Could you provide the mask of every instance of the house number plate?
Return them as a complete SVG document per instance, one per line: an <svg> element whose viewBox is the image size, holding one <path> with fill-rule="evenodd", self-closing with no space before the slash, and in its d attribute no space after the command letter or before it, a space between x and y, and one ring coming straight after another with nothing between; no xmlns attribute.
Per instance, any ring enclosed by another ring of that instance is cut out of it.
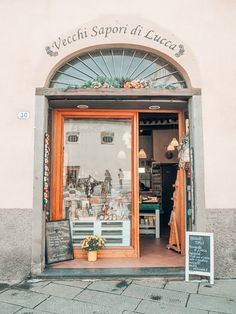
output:
<svg viewBox="0 0 236 314"><path fill-rule="evenodd" d="M17 115L18 119L23 120L28 120L30 116L30 112L26 111L19 111Z"/></svg>

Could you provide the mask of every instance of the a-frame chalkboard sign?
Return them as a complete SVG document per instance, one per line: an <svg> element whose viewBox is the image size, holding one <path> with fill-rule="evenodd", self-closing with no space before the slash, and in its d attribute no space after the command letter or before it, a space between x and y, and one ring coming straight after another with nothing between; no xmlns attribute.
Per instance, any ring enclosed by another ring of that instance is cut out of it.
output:
<svg viewBox="0 0 236 314"><path fill-rule="evenodd" d="M210 283L214 285L214 239L212 233L194 232L186 232L186 265L185 280L189 282L189 274L193 275L208 276L210 277Z"/></svg>
<svg viewBox="0 0 236 314"><path fill-rule="evenodd" d="M46 222L46 260L47 264L49 264L64 261L73 259L73 249L71 237L70 222L69 220L55 220L57 221L52 221Z"/></svg>

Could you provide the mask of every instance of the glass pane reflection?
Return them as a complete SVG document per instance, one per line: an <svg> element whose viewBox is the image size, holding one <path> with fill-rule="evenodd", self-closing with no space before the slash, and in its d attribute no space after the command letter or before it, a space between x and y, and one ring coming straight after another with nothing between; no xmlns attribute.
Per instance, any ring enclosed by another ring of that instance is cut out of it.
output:
<svg viewBox="0 0 236 314"><path fill-rule="evenodd" d="M64 156L63 179L63 217L71 220L72 236L74 246L80 245L80 241L88 235L94 234L102 236L107 239L106 246L129 246L131 241L130 231L131 219L131 125L131 119L76 119L65 119L64 128Z"/></svg>

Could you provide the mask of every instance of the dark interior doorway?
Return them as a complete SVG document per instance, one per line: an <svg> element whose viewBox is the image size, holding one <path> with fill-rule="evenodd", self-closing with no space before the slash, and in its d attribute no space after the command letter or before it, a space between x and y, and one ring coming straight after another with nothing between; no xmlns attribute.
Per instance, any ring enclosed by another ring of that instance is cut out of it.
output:
<svg viewBox="0 0 236 314"><path fill-rule="evenodd" d="M141 257L149 252L159 251L165 252L165 248L168 242L169 234L170 229L168 225L173 205L173 199L174 185L178 168L178 154L177 147L170 149L169 145L173 138L178 138L178 115L174 113L141 113L139 120L139 170L140 202L139 210L140 220L140 245ZM155 215L157 209L159 210L158 215ZM160 219L158 223L154 220Z"/></svg>
<svg viewBox="0 0 236 314"><path fill-rule="evenodd" d="M166 233L166 229L168 229L168 223L170 219L170 215L172 210L173 204L173 200L172 200L174 189L174 184L176 179L176 175L178 166L175 162L174 164L162 164L162 201L163 215L161 215L161 233Z"/></svg>

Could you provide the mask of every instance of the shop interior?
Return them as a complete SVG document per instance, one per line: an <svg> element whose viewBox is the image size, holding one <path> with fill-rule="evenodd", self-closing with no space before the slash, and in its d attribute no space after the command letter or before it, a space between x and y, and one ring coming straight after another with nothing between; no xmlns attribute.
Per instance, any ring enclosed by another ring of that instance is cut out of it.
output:
<svg viewBox="0 0 236 314"><path fill-rule="evenodd" d="M169 224L173 205L173 196L175 189L175 183L177 175L178 165L178 152L177 148L178 144L178 115L173 113L164 113L160 114L146 113L141 113L139 123L139 185L140 189L139 193L140 201L139 209L140 255L149 255L149 258L156 259L156 256L161 250L164 257L169 240L170 234L170 228Z"/></svg>

